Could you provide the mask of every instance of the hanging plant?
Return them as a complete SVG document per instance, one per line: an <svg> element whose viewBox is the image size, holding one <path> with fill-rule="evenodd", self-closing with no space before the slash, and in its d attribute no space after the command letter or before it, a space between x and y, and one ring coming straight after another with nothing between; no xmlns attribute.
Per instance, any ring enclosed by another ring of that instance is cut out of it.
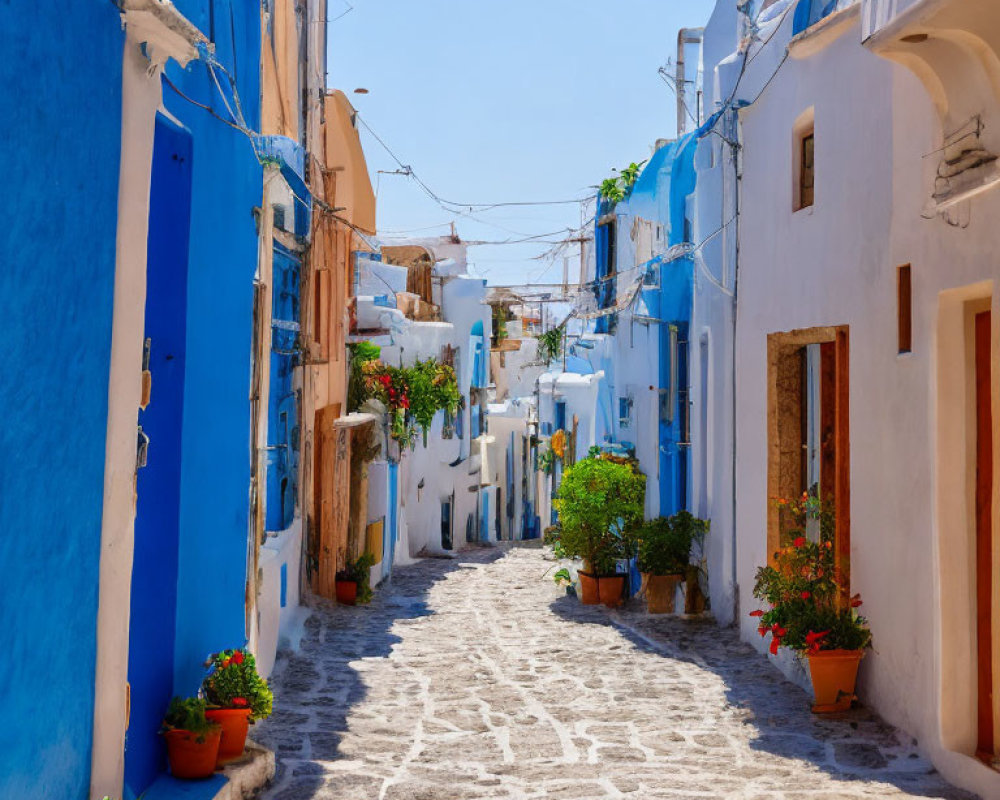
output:
<svg viewBox="0 0 1000 800"><path fill-rule="evenodd" d="M559 358L562 352L563 330L561 326L545 332L538 337L538 357L547 364Z"/></svg>
<svg viewBox="0 0 1000 800"><path fill-rule="evenodd" d="M361 366L363 394L362 403L369 399L376 399L385 407L389 419L390 435L403 448L415 446L417 428L421 430L426 447L426 436L438 411L443 411L452 416L457 414L462 400L454 369L433 359L417 362L413 367L392 367L376 359L364 362Z"/></svg>
<svg viewBox="0 0 1000 800"><path fill-rule="evenodd" d="M559 429L553 433L550 444L551 450L555 457L561 460L565 459L565 455L567 440L565 430Z"/></svg>
<svg viewBox="0 0 1000 800"><path fill-rule="evenodd" d="M538 454L538 469L547 475L551 473L553 469L555 460L555 455L551 449L548 449Z"/></svg>

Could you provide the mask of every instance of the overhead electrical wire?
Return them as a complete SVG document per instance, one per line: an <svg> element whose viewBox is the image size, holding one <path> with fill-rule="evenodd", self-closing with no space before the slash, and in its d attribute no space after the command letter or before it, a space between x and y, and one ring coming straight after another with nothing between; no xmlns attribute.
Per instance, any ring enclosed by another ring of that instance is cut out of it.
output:
<svg viewBox="0 0 1000 800"><path fill-rule="evenodd" d="M397 164L404 174L412 178L431 199L449 211L457 213L461 209L468 209L472 211L481 212L503 207L522 207L564 205L578 204L588 200L589 196L571 199L538 201L513 201L489 203L468 203L449 200L442 197L431 189L417 174L410 165L403 162L358 112L356 118Z"/></svg>

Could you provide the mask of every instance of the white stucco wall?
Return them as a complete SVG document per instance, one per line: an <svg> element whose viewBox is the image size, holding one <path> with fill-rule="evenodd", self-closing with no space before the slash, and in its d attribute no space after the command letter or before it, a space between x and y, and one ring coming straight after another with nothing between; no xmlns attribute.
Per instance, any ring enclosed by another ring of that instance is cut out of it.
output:
<svg viewBox="0 0 1000 800"><path fill-rule="evenodd" d="M766 561L767 445L767 333L829 325L850 326L851 591L862 593L876 646L862 663L861 698L894 724L913 734L948 780L986 796L1000 796L1000 777L970 756L976 720L969 687L974 681L970 643L970 584L965 476L967 468L964 384L948 368L965 360L960 305L968 297L992 297L996 354L999 269L994 254L993 222L1000 211L1000 192L985 194L965 206L965 228L920 216L932 188L934 164L922 156L940 146L940 131L927 95L912 75L862 49L857 19L841 36L803 61L790 57L755 104L743 111L743 194L746 199L740 224L739 312L736 332L738 577L742 636L761 649L765 646L749 616L754 569ZM811 208L792 213L793 126L803 112L815 108L816 154L816 203ZM913 264L913 353L897 354L896 267ZM776 54L753 61L754 82L761 83L774 71L763 66L781 56L789 35L783 30L771 45Z"/></svg>
<svg viewBox="0 0 1000 800"><path fill-rule="evenodd" d="M466 547L466 525L470 514L476 521L479 500L480 458L478 449L471 437L467 407L461 437L443 438L444 414L438 413L427 435L426 442L419 435L415 449L406 451L401 457L399 475L399 512L395 564L406 564L421 553L443 553L441 524L442 502L452 499L452 550ZM410 366L418 360L441 357L443 349L448 345L455 350L455 367L460 391L468 402L473 370L473 355L470 351L470 337L473 324L482 322L487 344L490 333L490 308L482 303L485 292L485 280L462 274L443 276L441 287L441 322L412 322L394 310L370 309L381 316L381 324L389 333L371 340L381 347L381 360L388 364ZM454 269L454 262L448 262L449 269Z"/></svg>

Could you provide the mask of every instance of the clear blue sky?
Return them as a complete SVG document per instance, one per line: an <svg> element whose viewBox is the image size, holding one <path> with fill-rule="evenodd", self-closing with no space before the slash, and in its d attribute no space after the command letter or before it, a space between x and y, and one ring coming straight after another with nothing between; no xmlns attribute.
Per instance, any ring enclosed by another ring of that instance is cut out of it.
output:
<svg viewBox="0 0 1000 800"><path fill-rule="evenodd" d="M462 203L562 200L592 195L596 185L614 169L648 157L655 139L675 136L675 98L656 70L675 55L677 29L705 25L715 0L422 0L349 0L330 0L329 8L330 24L329 85L344 90L372 129L440 197ZM378 225L380 232L406 230L455 221L462 239L492 241L563 230L580 225L579 205L498 209L474 214L482 223L440 208L411 178L376 173L399 167L363 127L362 138L373 182L378 185ZM471 271L488 277L491 284L561 280L562 260L551 265L531 259L549 248L544 242L501 246L477 246L470 250ZM412 235L436 235L448 231L444 226ZM369 89L367 96L352 93L358 86Z"/></svg>

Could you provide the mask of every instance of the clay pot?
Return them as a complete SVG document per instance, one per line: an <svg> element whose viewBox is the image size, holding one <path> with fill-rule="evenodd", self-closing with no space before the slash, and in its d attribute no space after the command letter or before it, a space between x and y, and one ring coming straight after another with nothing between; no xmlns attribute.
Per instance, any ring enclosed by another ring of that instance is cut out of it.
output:
<svg viewBox="0 0 1000 800"><path fill-rule="evenodd" d="M186 730L168 730L163 734L166 741L170 771L174 777L184 779L200 779L209 777L215 772L222 729L217 727L208 733L196 734Z"/></svg>
<svg viewBox="0 0 1000 800"><path fill-rule="evenodd" d="M812 707L812 711L817 714L838 712L850 709L855 693L857 674L863 650L828 650L815 653L808 656L809 665L816 702Z"/></svg>
<svg viewBox="0 0 1000 800"><path fill-rule="evenodd" d="M207 720L218 723L221 727L221 736L217 760L218 767L243 755L249 727L250 708L222 708L220 709L207 709L205 713Z"/></svg>
<svg viewBox="0 0 1000 800"><path fill-rule="evenodd" d="M348 605L352 606L356 604L357 594L357 583L354 581L336 581L335 585L336 599L339 604Z"/></svg>
<svg viewBox="0 0 1000 800"><path fill-rule="evenodd" d="M699 575L699 571L697 567L692 565L688 567L686 576L682 576L685 581L685 606L684 613L690 615L697 615L702 613L705 609L706 604L705 597L700 588Z"/></svg>
<svg viewBox="0 0 1000 800"><path fill-rule="evenodd" d="M579 595L582 603L586 605L595 605L600 602L599 591L599 579L595 576L579 570L578 574L579 586Z"/></svg>
<svg viewBox="0 0 1000 800"><path fill-rule="evenodd" d="M601 603L608 607L616 607L621 605L625 576L613 576L611 577L599 577L598 582L599 598Z"/></svg>
<svg viewBox="0 0 1000 800"><path fill-rule="evenodd" d="M647 608L650 613L673 613L675 606L675 597L677 588L683 580L684 576L680 574L666 575L658 575L648 574L646 580L646 588Z"/></svg>

